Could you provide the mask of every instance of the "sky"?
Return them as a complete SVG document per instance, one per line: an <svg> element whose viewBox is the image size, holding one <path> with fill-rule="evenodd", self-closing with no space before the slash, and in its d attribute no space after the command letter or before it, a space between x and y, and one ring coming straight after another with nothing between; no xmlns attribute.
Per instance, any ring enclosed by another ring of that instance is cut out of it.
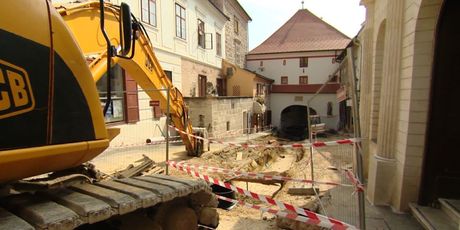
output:
<svg viewBox="0 0 460 230"><path fill-rule="evenodd" d="M302 8L301 0L239 0L239 2L250 16L252 20L249 24L249 51L258 46L293 16L298 10ZM351 38L356 35L365 19L365 8L359 5L360 0L304 0L304 7Z"/></svg>

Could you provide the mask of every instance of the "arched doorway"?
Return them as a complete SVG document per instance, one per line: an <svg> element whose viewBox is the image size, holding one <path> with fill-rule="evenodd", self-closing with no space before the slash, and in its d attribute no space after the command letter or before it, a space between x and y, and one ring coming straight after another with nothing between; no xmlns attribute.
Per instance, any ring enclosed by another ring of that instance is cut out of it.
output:
<svg viewBox="0 0 460 230"><path fill-rule="evenodd" d="M460 86L460 28L458 24L457 16L460 11L460 1L452 0L445 0L438 21L436 36L436 40L432 75L431 92L428 121L425 145L425 154L422 175L422 181L419 199L419 203L427 205L435 202L437 198L455 198L460 199L460 155L459 151L460 143L460 114L458 109L459 101L458 87Z"/></svg>
<svg viewBox="0 0 460 230"><path fill-rule="evenodd" d="M280 124L279 137L286 138L292 140L303 140L308 138L308 129L307 110L307 106L297 105L287 106L281 113ZM314 109L310 108L310 115L315 115L318 113Z"/></svg>

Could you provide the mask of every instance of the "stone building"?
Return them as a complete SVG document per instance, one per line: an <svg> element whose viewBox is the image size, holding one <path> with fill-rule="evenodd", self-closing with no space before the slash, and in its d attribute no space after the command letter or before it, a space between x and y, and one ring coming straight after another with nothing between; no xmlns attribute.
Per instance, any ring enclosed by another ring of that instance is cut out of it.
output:
<svg viewBox="0 0 460 230"><path fill-rule="evenodd" d="M339 110L336 101L336 92L339 88L338 80L339 76L332 76L339 64L334 60L351 41L348 37L319 18L306 9L301 9L296 12L287 22L259 46L249 52L247 56L247 68L275 81L271 89L270 106L272 110L272 123L280 129L302 129L298 132L305 134L307 119L307 103L310 103L310 114L320 115L323 123L326 123L327 127L333 129L337 128ZM313 96L328 79L332 80L323 89L312 101Z"/></svg>
<svg viewBox="0 0 460 230"><path fill-rule="evenodd" d="M460 50L460 28L458 24L458 13L460 13L460 2L453 0L361 0L367 11L366 21L360 40L363 51L363 64L361 68L361 105L360 110L365 162L368 167L368 180L367 197L374 205L389 205L396 211L408 211L410 202L422 205L432 205L437 203L439 198L460 199L460 156L457 145L460 141L460 118L458 110L457 89L460 84L460 60L458 54Z"/></svg>
<svg viewBox="0 0 460 230"><path fill-rule="evenodd" d="M249 42L248 37L248 22L252 20L248 13L244 9L239 3L238 0L209 0L226 15L229 17L229 23L225 24L225 59L230 62L237 65L241 68L245 68L245 56L248 51Z"/></svg>

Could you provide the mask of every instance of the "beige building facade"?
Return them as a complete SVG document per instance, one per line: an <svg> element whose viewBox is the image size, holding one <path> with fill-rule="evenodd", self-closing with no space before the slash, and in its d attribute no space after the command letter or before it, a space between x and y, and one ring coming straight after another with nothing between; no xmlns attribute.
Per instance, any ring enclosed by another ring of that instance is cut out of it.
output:
<svg viewBox="0 0 460 230"><path fill-rule="evenodd" d="M444 0L364 0L360 1L367 9L366 21L363 30L359 36L363 60L361 68L361 101L360 108L364 153L365 172L367 176L367 199L375 205L389 205L396 211L408 211L409 203L418 203L424 205L432 205L439 198L460 198L460 173L458 169L459 156L455 146L460 140L458 120L459 116L455 109L456 99L455 88L459 86L458 74L460 62L458 55L459 47L459 31L456 16L460 11L458 1Z"/></svg>

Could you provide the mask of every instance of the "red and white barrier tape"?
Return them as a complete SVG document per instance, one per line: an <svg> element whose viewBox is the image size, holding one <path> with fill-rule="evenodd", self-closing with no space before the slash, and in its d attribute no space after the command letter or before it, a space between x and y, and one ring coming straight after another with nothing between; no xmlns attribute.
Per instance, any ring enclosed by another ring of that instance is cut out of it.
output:
<svg viewBox="0 0 460 230"><path fill-rule="evenodd" d="M360 141L358 140L360 139L353 138L333 141L321 142L308 143L302 144L303 143L298 143L283 145L279 144L275 145L250 144L244 143L243 144L231 142L227 142L219 141L208 139L188 133L173 126L169 126L173 128L177 131L181 133L200 140L208 141L211 143L215 143L222 144L230 146L237 146L245 148L255 148L259 147L272 148L304 148L312 146L315 147L333 146L347 144L352 144Z"/></svg>
<svg viewBox="0 0 460 230"><path fill-rule="evenodd" d="M154 141L150 143L144 143L146 142L141 143L125 144L122 143L117 145L112 145L108 147L110 148L126 148L139 147L143 147L153 145L165 144L168 143L164 140L160 140L162 141ZM180 140L177 140L173 141L169 141L169 143L181 143L184 141Z"/></svg>
<svg viewBox="0 0 460 230"><path fill-rule="evenodd" d="M286 218L312 225L317 225L334 229L356 229L356 227L350 225L346 226L327 226L321 225L320 221L316 219L311 219L305 216L292 212L290 212L268 208L257 205L252 204L237 200L232 199L225 197L217 195L217 198L228 202L236 203L243 206L254 209L264 212L267 212L275 215L279 217Z"/></svg>
<svg viewBox="0 0 460 230"><path fill-rule="evenodd" d="M335 186L341 186L352 187L355 185L349 184L344 184L333 182L325 182L302 179L298 179L284 176L273 175L269 175L262 173L258 173L238 171L210 166L194 164L187 163L183 161L181 162L170 161L169 164L175 165L179 165L193 169L198 170L205 170L209 172L220 173L231 175L241 176L269 180L275 180L290 181L302 183L313 184L319 184Z"/></svg>
<svg viewBox="0 0 460 230"><path fill-rule="evenodd" d="M347 177L354 186L356 188L356 192L364 192L364 187L362 183L359 180L353 173L351 170L345 169L347 170L344 170Z"/></svg>
<svg viewBox="0 0 460 230"><path fill-rule="evenodd" d="M239 193L274 206L305 216L315 222L317 222L316 225L329 228L336 229L357 229L353 226L335 219L312 212L305 209L294 206L274 199L264 195L257 194L233 185L221 181L205 175L199 173L190 169L190 167L186 167L176 164L171 164L171 162L166 162L171 166L182 171L186 172L191 175L195 177L199 178L211 183L221 186Z"/></svg>
<svg viewBox="0 0 460 230"><path fill-rule="evenodd" d="M245 128L243 129L238 129L226 131L218 132L220 133L213 132L213 137L214 139L218 138L222 138L235 135L237 134L240 135L244 134L245 131L253 130L256 128ZM260 127L262 128L258 130L267 131L272 129L272 126L263 126L265 127Z"/></svg>

